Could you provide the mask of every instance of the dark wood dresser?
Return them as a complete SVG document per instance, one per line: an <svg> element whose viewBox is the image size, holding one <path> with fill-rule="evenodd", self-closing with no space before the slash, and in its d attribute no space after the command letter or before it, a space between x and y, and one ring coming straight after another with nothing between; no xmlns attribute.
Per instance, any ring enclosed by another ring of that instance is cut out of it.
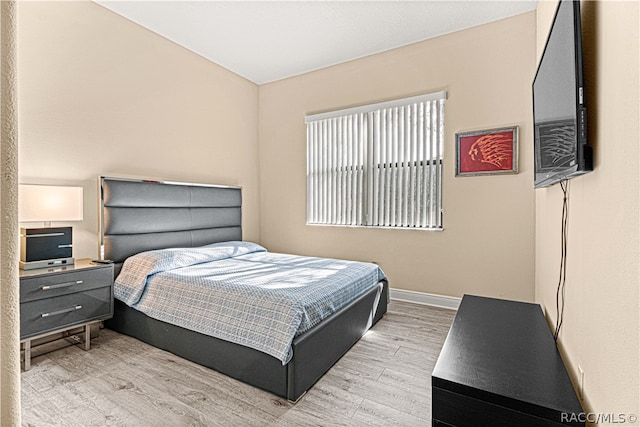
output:
<svg viewBox="0 0 640 427"><path fill-rule="evenodd" d="M466 295L463 299L435 366L432 376L433 426L520 426L584 426L579 421L582 410L549 328L539 305L505 300Z"/></svg>

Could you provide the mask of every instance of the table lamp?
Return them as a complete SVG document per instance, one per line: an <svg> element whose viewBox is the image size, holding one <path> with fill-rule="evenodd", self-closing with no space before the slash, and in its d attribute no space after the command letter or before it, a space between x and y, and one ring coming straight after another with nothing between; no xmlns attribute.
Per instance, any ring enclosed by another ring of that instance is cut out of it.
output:
<svg viewBox="0 0 640 427"><path fill-rule="evenodd" d="M83 219L83 187L78 187L20 184L19 189L19 222L43 222L44 228L20 228L21 249L20 254L20 268L26 270L74 264L74 259L72 255L72 227L51 227L51 221L79 221Z"/></svg>

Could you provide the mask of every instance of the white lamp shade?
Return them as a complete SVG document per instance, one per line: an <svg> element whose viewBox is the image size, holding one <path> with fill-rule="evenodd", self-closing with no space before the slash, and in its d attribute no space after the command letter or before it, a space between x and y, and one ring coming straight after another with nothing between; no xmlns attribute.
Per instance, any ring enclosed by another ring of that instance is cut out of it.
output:
<svg viewBox="0 0 640 427"><path fill-rule="evenodd" d="M83 188L79 187L36 185L19 185L19 222L79 221L83 219Z"/></svg>

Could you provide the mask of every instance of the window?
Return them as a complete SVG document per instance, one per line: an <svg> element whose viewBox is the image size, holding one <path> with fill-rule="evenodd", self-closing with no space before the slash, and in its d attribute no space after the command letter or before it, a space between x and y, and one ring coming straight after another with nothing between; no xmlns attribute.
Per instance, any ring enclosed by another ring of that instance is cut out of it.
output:
<svg viewBox="0 0 640 427"><path fill-rule="evenodd" d="M307 132L307 224L313 224L430 229L442 229L442 180L444 103L446 91L332 112L306 116Z"/></svg>

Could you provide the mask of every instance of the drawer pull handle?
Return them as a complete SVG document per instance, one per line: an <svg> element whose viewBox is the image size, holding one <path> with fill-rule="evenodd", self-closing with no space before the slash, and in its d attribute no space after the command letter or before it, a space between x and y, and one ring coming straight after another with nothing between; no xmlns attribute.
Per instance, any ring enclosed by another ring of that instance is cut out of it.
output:
<svg viewBox="0 0 640 427"><path fill-rule="evenodd" d="M40 234L24 235L25 238L35 238L50 237L63 236L66 234L62 232L58 232L56 233L46 233Z"/></svg>
<svg viewBox="0 0 640 427"><path fill-rule="evenodd" d="M76 305L76 306L65 309L60 310L48 313L44 313L40 315L42 318L66 313L78 310L82 308L82 306L80 305Z"/></svg>
<svg viewBox="0 0 640 427"><path fill-rule="evenodd" d="M41 290L45 291L46 290L51 290L63 288L72 286L77 284L81 284L83 283L82 279L77 281L69 282L53 285L45 285L41 287Z"/></svg>

